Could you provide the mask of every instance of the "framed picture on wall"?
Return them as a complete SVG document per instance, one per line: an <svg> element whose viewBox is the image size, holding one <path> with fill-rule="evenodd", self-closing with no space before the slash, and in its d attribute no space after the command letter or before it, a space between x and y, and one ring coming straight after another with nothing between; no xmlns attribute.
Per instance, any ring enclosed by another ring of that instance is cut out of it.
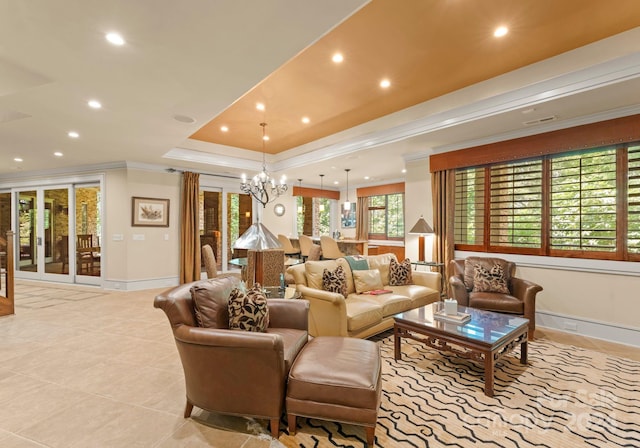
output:
<svg viewBox="0 0 640 448"><path fill-rule="evenodd" d="M341 228L356 228L356 202L351 202L349 210L345 210L343 206L341 216Z"/></svg>
<svg viewBox="0 0 640 448"><path fill-rule="evenodd" d="M161 199L137 197L132 197L132 226L137 227L169 227L169 199Z"/></svg>

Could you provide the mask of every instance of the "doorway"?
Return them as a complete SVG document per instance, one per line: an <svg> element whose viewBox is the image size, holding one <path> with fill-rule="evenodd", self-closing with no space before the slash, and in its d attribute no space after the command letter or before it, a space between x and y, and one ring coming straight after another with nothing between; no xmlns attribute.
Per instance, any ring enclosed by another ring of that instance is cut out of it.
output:
<svg viewBox="0 0 640 448"><path fill-rule="evenodd" d="M102 253L100 246L101 226L101 201L99 185L59 185L24 189L14 189L14 221L16 230L16 277L20 278L72 283L100 284Z"/></svg>

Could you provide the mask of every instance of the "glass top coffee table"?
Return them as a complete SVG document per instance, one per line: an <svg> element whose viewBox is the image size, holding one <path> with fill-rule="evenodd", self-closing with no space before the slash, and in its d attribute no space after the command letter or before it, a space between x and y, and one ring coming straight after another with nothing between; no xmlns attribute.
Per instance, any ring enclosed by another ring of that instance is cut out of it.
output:
<svg viewBox="0 0 640 448"><path fill-rule="evenodd" d="M468 313L471 317L466 323L453 323L435 318L434 314L443 309L443 301L435 303L394 315L394 341L395 359L400 360L402 355L401 348L401 338L413 339L437 350L451 352L466 358L484 363L485 375L485 394L491 398L494 394L494 373L495 363L503 356L511 351L519 344L521 348L520 363L527 364L528 319L505 314L458 306L458 313Z"/></svg>

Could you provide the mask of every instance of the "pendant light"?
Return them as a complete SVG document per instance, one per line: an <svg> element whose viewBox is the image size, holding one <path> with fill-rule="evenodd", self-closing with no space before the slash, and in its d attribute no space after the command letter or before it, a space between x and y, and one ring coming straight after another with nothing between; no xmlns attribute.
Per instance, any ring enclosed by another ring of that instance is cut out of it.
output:
<svg viewBox="0 0 640 448"><path fill-rule="evenodd" d="M319 206L319 210L320 212L324 212L324 204L323 200L324 198L322 194L323 190L323 180L324 174L320 174L319 176L321 177L321 194Z"/></svg>
<svg viewBox="0 0 640 448"><path fill-rule="evenodd" d="M346 183L346 200L343 206L344 211L348 211L351 209L351 205L348 198L349 182L349 173L350 169L345 169L346 173L346 178L347 176Z"/></svg>
<svg viewBox="0 0 640 448"><path fill-rule="evenodd" d="M300 204L297 209L299 214L303 214L305 212L304 205L304 199L301 195L300 198ZM301 183L303 179L299 178L298 177L299 186L300 190L302 188Z"/></svg>

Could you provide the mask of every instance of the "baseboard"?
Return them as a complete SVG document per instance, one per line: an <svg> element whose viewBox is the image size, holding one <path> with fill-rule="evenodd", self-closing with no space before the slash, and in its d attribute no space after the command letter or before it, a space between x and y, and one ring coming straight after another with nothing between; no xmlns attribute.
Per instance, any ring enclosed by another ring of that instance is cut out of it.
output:
<svg viewBox="0 0 640 448"><path fill-rule="evenodd" d="M548 328L560 331L567 333L579 335L637 347L640 347L640 329L622 326L620 325L580 318L562 314L539 311L536 314L536 326Z"/></svg>
<svg viewBox="0 0 640 448"><path fill-rule="evenodd" d="M179 281L177 277L169 277L165 278L161 278L141 280L136 280L132 281L128 280L103 280L102 287L107 290L135 291L148 289L163 288L167 288L179 285Z"/></svg>

